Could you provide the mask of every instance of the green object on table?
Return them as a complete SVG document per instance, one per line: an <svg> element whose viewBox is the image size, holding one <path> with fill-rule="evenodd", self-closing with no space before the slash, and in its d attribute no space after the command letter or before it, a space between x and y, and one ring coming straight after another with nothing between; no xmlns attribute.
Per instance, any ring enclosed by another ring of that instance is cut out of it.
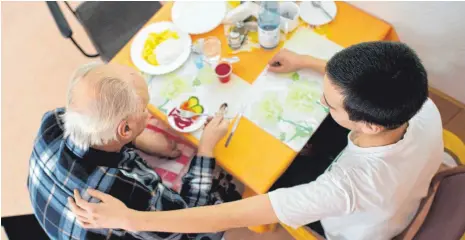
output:
<svg viewBox="0 0 465 240"><path fill-rule="evenodd" d="M190 87L189 86L185 80L178 76L174 75L170 75L160 90L160 96L166 99L172 100L173 99L180 95L180 94L188 91Z"/></svg>
<svg viewBox="0 0 465 240"><path fill-rule="evenodd" d="M194 80L192 85L195 87L202 85L201 84L201 82L199 78L197 77L196 76L195 80Z"/></svg>
<svg viewBox="0 0 465 240"><path fill-rule="evenodd" d="M309 113L313 111L315 107L319 106L317 103L321 95L320 86L314 83L304 82L295 82L290 86L288 94L286 98L285 105L290 108L296 110L300 112Z"/></svg>
<svg viewBox="0 0 465 240"><path fill-rule="evenodd" d="M285 141L286 137L286 133L285 132L281 132L279 138L281 141Z"/></svg>
<svg viewBox="0 0 465 240"><path fill-rule="evenodd" d="M299 76L298 72L294 72L291 77L292 80L294 81L298 81L300 78L300 74Z"/></svg>
<svg viewBox="0 0 465 240"><path fill-rule="evenodd" d="M209 84L213 83L216 78L216 75L213 69L209 65L205 64L204 67L203 67L198 71L196 80L198 79L200 83L199 85L204 84Z"/></svg>
<svg viewBox="0 0 465 240"><path fill-rule="evenodd" d="M284 110L279 100L277 92L266 92L263 97L262 100L257 103L253 106L253 113L254 118L263 123L269 125L277 124L282 116Z"/></svg>

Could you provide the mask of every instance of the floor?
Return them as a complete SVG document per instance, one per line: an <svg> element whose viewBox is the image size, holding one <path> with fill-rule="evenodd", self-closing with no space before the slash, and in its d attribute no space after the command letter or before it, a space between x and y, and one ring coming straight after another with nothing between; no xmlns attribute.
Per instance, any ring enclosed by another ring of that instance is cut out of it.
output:
<svg viewBox="0 0 465 240"><path fill-rule="evenodd" d="M0 239L7 240L8 240L7 236L3 227L2 226L1 232Z"/></svg>
<svg viewBox="0 0 465 240"><path fill-rule="evenodd" d="M81 55L70 41L61 36L48 10L45 2L1 2L2 48L2 70L1 74L2 84L2 151L2 204L1 213L2 217L14 216L32 213L26 186L28 167L28 159L30 155L33 142L42 114L46 111L64 105L68 78L77 67L92 60ZM450 130L460 137L465 141L465 109L464 105L445 98L440 94L434 94L430 95L441 111L444 127ZM65 14L74 32L74 36L88 51L94 51L85 33L74 18L60 3ZM292 239L281 228L273 235L260 236L261 239ZM257 239L259 238L243 230L234 230L234 239ZM71 2L73 6L79 2Z"/></svg>
<svg viewBox="0 0 465 240"><path fill-rule="evenodd" d="M460 138L465 142L465 104L461 103L456 100L451 98L443 93L433 89L430 92L430 97L437 106L441 114L442 121L444 129L446 129L452 132Z"/></svg>
<svg viewBox="0 0 465 240"><path fill-rule="evenodd" d="M1 213L2 217L23 214L28 214L32 212L26 187L29 159L31 152L34 138L39 126L40 120L45 111L50 110L65 104L67 83L69 78L74 70L81 65L90 61L79 52L70 41L62 37L52 18L45 2L7 2L1 1L2 49L1 75L2 83L1 89L2 93L2 193L2 204ZM92 50L92 46L82 29L69 12L65 12L78 42L82 43L86 49Z"/></svg>

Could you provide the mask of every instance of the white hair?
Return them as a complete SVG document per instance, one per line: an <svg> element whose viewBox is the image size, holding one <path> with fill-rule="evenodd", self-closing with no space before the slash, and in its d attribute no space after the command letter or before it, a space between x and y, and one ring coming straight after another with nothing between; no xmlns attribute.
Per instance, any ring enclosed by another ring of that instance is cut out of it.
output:
<svg viewBox="0 0 465 240"><path fill-rule="evenodd" d="M73 108L74 94L74 89L77 83L86 76L90 72L103 64L99 63L90 63L79 68L75 73L71 79L68 90L66 111L63 116L64 126L64 136L70 138L78 146L82 148L87 148L94 145L102 145L117 139L117 128L121 121L136 113L141 107L140 98L133 87L126 81L113 77L107 77L103 76L99 79L94 79L90 81L88 86L89 91L94 91L90 105L84 106L86 110L82 111Z"/></svg>

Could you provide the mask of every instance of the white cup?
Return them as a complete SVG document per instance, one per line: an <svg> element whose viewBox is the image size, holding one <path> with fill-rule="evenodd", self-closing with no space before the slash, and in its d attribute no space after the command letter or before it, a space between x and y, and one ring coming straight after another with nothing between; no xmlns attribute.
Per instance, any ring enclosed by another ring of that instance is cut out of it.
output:
<svg viewBox="0 0 465 240"><path fill-rule="evenodd" d="M293 2L280 2L280 16L281 14L280 21L280 29L285 32L290 32L294 30L299 24L300 7L295 3ZM283 14L288 15L292 18L284 17L283 18Z"/></svg>

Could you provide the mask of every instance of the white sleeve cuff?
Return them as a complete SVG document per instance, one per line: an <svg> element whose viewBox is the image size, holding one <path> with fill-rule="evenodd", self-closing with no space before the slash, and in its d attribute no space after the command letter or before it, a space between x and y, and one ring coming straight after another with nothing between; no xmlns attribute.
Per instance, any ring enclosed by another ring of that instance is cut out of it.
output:
<svg viewBox="0 0 465 240"><path fill-rule="evenodd" d="M287 217L283 212L283 207L285 203L286 200L281 198L281 196L286 196L284 195L286 194L281 192L286 190L284 189L278 189L273 191L268 193L268 194L273 210L277 217L280 222L295 229L296 229L302 225L298 224L297 224Z"/></svg>

